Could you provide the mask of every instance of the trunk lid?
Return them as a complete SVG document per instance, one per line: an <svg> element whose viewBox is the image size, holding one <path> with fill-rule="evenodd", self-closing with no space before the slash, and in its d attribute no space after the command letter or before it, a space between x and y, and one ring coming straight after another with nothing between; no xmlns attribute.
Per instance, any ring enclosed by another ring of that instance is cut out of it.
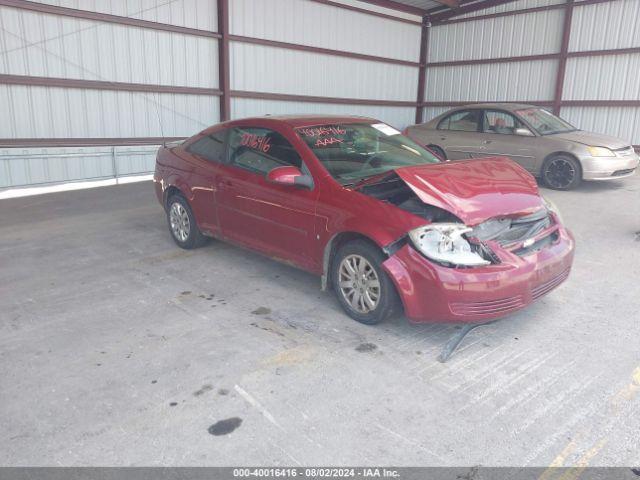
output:
<svg viewBox="0 0 640 480"><path fill-rule="evenodd" d="M413 191L425 203L449 211L469 226L473 226L495 217L531 214L543 207L543 202L539 194L535 179L524 169L506 157L492 157L488 158L456 161L397 168L395 172Z"/></svg>

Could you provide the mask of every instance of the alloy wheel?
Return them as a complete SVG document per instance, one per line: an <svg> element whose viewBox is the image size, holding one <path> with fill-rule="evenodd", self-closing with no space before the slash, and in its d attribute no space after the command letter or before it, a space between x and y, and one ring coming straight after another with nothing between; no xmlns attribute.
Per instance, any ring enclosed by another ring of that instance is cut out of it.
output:
<svg viewBox="0 0 640 480"><path fill-rule="evenodd" d="M364 257L360 255L353 254L345 257L340 264L339 269L339 286L341 294L354 311L365 314L375 310L380 300L380 282L376 271L369 261Z"/></svg>
<svg viewBox="0 0 640 480"><path fill-rule="evenodd" d="M559 157L550 161L545 171L544 178L548 185L555 188L565 188L573 182L577 172L573 164L565 158Z"/></svg>
<svg viewBox="0 0 640 480"><path fill-rule="evenodd" d="M169 216L170 218L171 229L174 236L177 239L181 242L185 242L188 238L190 233L190 222L188 213L184 207L178 202L174 202L171 207Z"/></svg>

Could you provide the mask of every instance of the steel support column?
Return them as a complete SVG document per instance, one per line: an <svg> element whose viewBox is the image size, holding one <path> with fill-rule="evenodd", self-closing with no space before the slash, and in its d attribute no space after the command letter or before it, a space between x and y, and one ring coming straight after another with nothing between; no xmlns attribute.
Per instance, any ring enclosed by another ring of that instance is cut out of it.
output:
<svg viewBox="0 0 640 480"><path fill-rule="evenodd" d="M424 107L425 95L426 73L428 54L429 33L431 25L429 17L425 15L422 19L421 32L421 41L419 55L419 68L417 94L417 102L415 122L417 124L424 122Z"/></svg>
<svg viewBox="0 0 640 480"><path fill-rule="evenodd" d="M230 119L230 82L229 59L229 0L217 0L218 28L218 33L221 37L218 41L219 60L219 90L222 92L219 99L220 103L220 121L225 121Z"/></svg>
<svg viewBox="0 0 640 480"><path fill-rule="evenodd" d="M567 60L568 56L568 50L571 33L572 16L573 14L574 0L566 0L564 19L563 23L562 38L559 56L553 105L553 113L559 116L561 107Z"/></svg>

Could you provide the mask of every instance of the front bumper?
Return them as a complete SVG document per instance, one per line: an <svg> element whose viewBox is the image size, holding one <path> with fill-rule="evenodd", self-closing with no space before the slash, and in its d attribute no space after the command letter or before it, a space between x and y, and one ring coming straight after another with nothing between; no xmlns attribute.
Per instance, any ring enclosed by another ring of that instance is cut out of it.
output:
<svg viewBox="0 0 640 480"><path fill-rule="evenodd" d="M625 178L634 174L639 164L640 160L637 154L633 153L631 155L610 157L599 157L585 156L580 158L584 180L605 180Z"/></svg>
<svg viewBox="0 0 640 480"><path fill-rule="evenodd" d="M413 322L484 322L499 318L523 308L561 284L568 276L572 265L574 253L574 239L569 231L560 227L555 241L541 250L522 257L503 249L493 248L502 262L498 264L479 268L457 269L440 266L429 261L408 243L383 263L383 267L395 284L403 303L406 316Z"/></svg>

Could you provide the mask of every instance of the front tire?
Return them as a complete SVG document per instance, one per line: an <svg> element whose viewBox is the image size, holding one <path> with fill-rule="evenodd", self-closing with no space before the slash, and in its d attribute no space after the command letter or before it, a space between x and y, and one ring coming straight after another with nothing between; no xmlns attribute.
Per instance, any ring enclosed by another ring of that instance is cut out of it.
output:
<svg viewBox="0 0 640 480"><path fill-rule="evenodd" d="M379 249L366 241L356 240L346 244L339 249L334 258L331 269L332 283L337 299L347 314L358 322L369 325L373 325L382 322L392 314L398 304L398 299L395 287L381 265L385 258Z"/></svg>
<svg viewBox="0 0 640 480"><path fill-rule="evenodd" d="M176 244L183 249L191 249L196 248L204 244L206 240L198 228L195 218L187 200L182 195L172 195L167 202L167 219L170 232Z"/></svg>
<svg viewBox="0 0 640 480"><path fill-rule="evenodd" d="M575 188L582 182L582 171L579 162L574 158L568 155L562 154L552 156L545 161L542 169L541 176L544 183L549 188L557 190L570 190Z"/></svg>

